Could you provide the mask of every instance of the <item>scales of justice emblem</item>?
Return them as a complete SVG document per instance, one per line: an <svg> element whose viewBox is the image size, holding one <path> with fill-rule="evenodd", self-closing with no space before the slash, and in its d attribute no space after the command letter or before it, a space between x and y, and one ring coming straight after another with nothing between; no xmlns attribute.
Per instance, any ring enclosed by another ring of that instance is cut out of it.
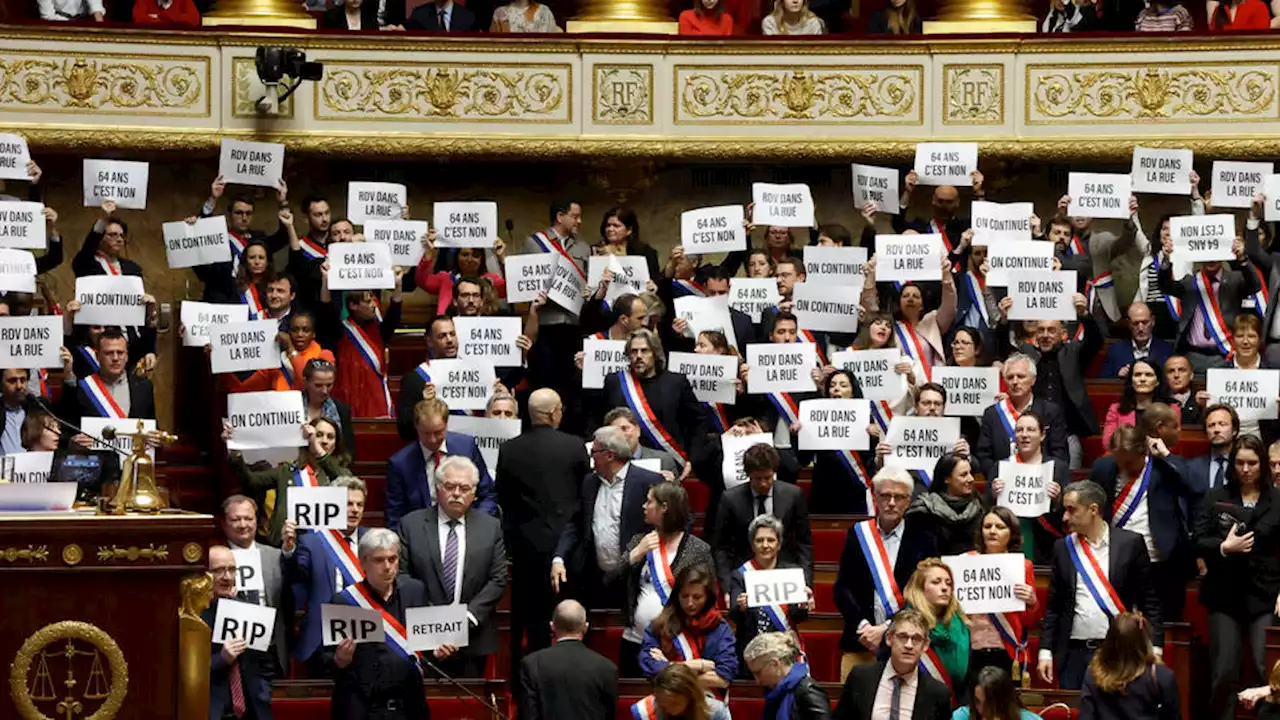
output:
<svg viewBox="0 0 1280 720"><path fill-rule="evenodd" d="M127 689L128 668L119 647L112 638L100 629L87 623L68 621L47 626L28 638L15 657L11 670L10 684L11 695L23 720L109 720L120 710ZM53 716L45 715L52 710Z"/></svg>

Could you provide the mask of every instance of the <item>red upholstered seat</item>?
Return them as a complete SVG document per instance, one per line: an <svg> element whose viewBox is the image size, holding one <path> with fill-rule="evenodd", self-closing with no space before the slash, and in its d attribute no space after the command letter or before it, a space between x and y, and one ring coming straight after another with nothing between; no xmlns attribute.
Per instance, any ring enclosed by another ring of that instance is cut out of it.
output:
<svg viewBox="0 0 1280 720"><path fill-rule="evenodd" d="M1064 704L1059 703L1040 709L1031 709L1046 720L1075 720L1079 715L1079 710L1070 708Z"/></svg>
<svg viewBox="0 0 1280 720"><path fill-rule="evenodd" d="M708 487L699 481L687 481L681 485L686 491L691 508L696 513L702 514L706 512L710 496L710 491ZM706 524L712 524L712 519L707 519Z"/></svg>
<svg viewBox="0 0 1280 720"><path fill-rule="evenodd" d="M816 578L814 584L814 591L816 606L815 611L821 613L836 613L838 610L835 604L833 590L834 580L825 580L821 578Z"/></svg>
<svg viewBox="0 0 1280 720"><path fill-rule="evenodd" d="M840 663L842 654L839 647L840 633L830 631L806 632L801 625L801 633L805 652L810 669L810 675L819 682L839 682Z"/></svg>
<svg viewBox="0 0 1280 720"><path fill-rule="evenodd" d="M841 529L813 529L812 534L814 553L814 562L818 564L838 564L846 540L847 530Z"/></svg>
<svg viewBox="0 0 1280 720"><path fill-rule="evenodd" d="M279 720L312 720L329 716L330 698L274 698L272 702L273 716ZM429 704L433 717L444 718L451 720L491 720L492 713L481 704L469 698L429 698Z"/></svg>
<svg viewBox="0 0 1280 720"><path fill-rule="evenodd" d="M754 698L737 699L733 697L731 690L728 701L731 716L736 720L759 720L762 714L764 703L762 699Z"/></svg>
<svg viewBox="0 0 1280 720"><path fill-rule="evenodd" d="M602 629L593 629L586 638L586 643L589 647L617 664L620 653L620 645L624 628L620 627L606 627Z"/></svg>

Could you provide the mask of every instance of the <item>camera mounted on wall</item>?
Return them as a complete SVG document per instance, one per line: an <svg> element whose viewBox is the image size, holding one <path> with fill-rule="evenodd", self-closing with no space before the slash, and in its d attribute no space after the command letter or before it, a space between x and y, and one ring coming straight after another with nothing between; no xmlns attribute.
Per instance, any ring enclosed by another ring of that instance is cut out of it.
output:
<svg viewBox="0 0 1280 720"><path fill-rule="evenodd" d="M259 112L265 115L277 115L279 110L279 104L293 94L303 81L319 81L323 76L323 64L315 62L308 62L303 51L292 48L259 46L256 51L256 69L258 77L266 88L266 94L256 102L256 106Z"/></svg>

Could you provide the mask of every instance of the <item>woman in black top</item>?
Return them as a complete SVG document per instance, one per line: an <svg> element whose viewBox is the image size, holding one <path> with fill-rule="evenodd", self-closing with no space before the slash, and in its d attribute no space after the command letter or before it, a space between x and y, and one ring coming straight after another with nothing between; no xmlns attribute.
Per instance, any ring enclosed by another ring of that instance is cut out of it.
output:
<svg viewBox="0 0 1280 720"><path fill-rule="evenodd" d="M774 632L797 634L799 624L807 619L813 607L813 590L807 587L809 601L785 606L749 607L744 575L747 570L769 570L799 567L778 557L784 530L782 523L773 515L760 515L749 524L748 532L754 557L730 575L727 591L730 602L729 618L736 628L736 648L739 660L738 674L741 679L751 679L751 674L742 659L744 649L758 634Z"/></svg>
<svg viewBox="0 0 1280 720"><path fill-rule="evenodd" d="M936 463L929 490L918 498L925 512L913 515L917 518L926 518L937 544L939 554L943 556L963 554L973 549L985 512L980 496L974 490L974 480L971 461L951 453L946 453Z"/></svg>
<svg viewBox="0 0 1280 720"><path fill-rule="evenodd" d="M1265 448L1255 435L1242 435L1229 459L1225 484L1207 493L1194 531L1199 553L1208 568L1201 582L1200 603L1208 610L1210 657L1214 658L1211 670L1211 717L1234 718L1240 672L1243 636L1248 633L1254 666L1260 677L1265 675L1266 628L1274 623L1280 587L1280 493L1272 485Z"/></svg>
<svg viewBox="0 0 1280 720"><path fill-rule="evenodd" d="M1181 719L1178 690L1173 671L1165 665L1158 663L1141 614L1123 613L1114 618L1105 638L1090 663L1080 695L1080 720L1177 720Z"/></svg>
<svg viewBox="0 0 1280 720"><path fill-rule="evenodd" d="M871 493L870 481L875 468L873 452L868 451L798 450L796 454L802 468L812 461L814 469L808 503L810 513L868 515ZM839 369L826 376L822 384L823 397L830 399L862 398L863 394L858 382L849 370Z"/></svg>

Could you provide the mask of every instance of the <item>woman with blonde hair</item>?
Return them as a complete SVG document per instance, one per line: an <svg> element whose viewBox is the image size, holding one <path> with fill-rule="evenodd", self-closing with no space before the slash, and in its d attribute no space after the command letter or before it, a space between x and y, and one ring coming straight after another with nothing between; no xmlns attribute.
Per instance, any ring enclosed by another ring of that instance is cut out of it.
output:
<svg viewBox="0 0 1280 720"><path fill-rule="evenodd" d="M1080 720L1127 720L1133 718L1176 720L1181 717L1177 684L1172 670L1158 662L1141 614L1122 613L1114 618L1105 638L1090 663L1080 695Z"/></svg>
<svg viewBox="0 0 1280 720"><path fill-rule="evenodd" d="M968 696L961 697L961 690L968 672L970 653L969 621L954 593L954 581L951 569L938 558L927 558L919 562L903 593L906 605L919 611L929 623L929 648L921 660L925 670L934 678L952 688L958 699L965 700Z"/></svg>
<svg viewBox="0 0 1280 720"><path fill-rule="evenodd" d="M819 35L826 34L827 30L824 22L809 9L808 0L775 0L773 11L762 22L762 33L767 36L778 35Z"/></svg>

